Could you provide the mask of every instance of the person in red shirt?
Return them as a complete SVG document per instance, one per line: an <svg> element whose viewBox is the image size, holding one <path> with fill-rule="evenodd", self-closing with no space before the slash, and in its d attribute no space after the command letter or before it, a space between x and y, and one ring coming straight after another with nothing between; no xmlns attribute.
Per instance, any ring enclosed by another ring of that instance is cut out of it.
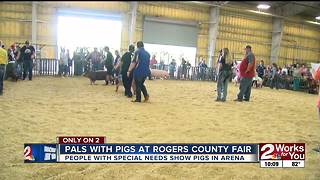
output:
<svg viewBox="0 0 320 180"><path fill-rule="evenodd" d="M255 77L255 66L256 62L254 54L252 53L251 46L249 45L247 45L244 50L245 50L245 56L243 60L241 61L240 66L240 88L239 86L240 91L237 98L234 101L242 102L243 100L245 101L249 101L250 99L252 83L253 77Z"/></svg>
<svg viewBox="0 0 320 180"><path fill-rule="evenodd" d="M156 57L154 54L150 60L150 66L149 64L150 68L151 69L155 69L157 64L157 61L155 57ZM151 80L152 80L151 74L150 73L148 77L150 81Z"/></svg>
<svg viewBox="0 0 320 180"><path fill-rule="evenodd" d="M155 57L156 57L154 54L150 60L150 68L154 69L153 68L155 67L153 66L157 64L157 61Z"/></svg>

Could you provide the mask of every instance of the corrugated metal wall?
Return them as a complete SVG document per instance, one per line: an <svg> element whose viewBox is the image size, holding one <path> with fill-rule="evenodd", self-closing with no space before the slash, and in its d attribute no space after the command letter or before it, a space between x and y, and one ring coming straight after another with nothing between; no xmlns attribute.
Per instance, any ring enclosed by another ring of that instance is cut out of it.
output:
<svg viewBox="0 0 320 180"><path fill-rule="evenodd" d="M282 42L279 55L279 63L284 64L289 64L298 62L302 63L305 62L307 63L320 61L320 28L311 27L304 24L292 22L285 22L283 35Z"/></svg>
<svg viewBox="0 0 320 180"><path fill-rule="evenodd" d="M39 44L43 44L47 45L41 50L41 57L48 57L52 58L55 57L56 46L57 38L57 24L56 9L53 8L49 6L45 6L41 4L37 6L37 14L39 22L37 24L37 43Z"/></svg>
<svg viewBox="0 0 320 180"><path fill-rule="evenodd" d="M31 4L17 4L17 5L10 3L5 3L1 2L0 5L0 38L4 43L7 49L12 43L17 42L23 42L27 39L31 39L31 15L32 15L31 11L32 7Z"/></svg>
<svg viewBox="0 0 320 180"><path fill-rule="evenodd" d="M251 45L257 60L263 59L266 63L269 63L270 59L272 33L272 21L271 17L266 17L243 13L244 12L238 12L233 9L224 8L220 10L220 20L219 25L217 45L215 51L215 55L217 55L220 48L228 47L231 54L230 54L233 59L242 59L244 55L244 51L243 49L247 44Z"/></svg>
<svg viewBox="0 0 320 180"><path fill-rule="evenodd" d="M175 3L161 2L139 2L138 11L140 15L137 19L137 29L136 34L138 39L141 40L142 38L142 33L141 29L143 28L143 15L149 16L153 16L170 18L180 20L192 20L200 22L207 22L209 19L209 8L197 8L186 5L179 4ZM208 50L207 51L208 45L208 24L201 24L199 27L197 46L197 57L203 56L203 57L207 58Z"/></svg>
<svg viewBox="0 0 320 180"><path fill-rule="evenodd" d="M258 60L262 59L269 63L270 61L272 21L271 17L264 16L246 13L242 11L223 7L220 11L218 38L216 43L215 56L219 49L224 47L228 47L233 58L240 59L243 57L243 47L247 44L251 45ZM129 42L128 35L130 19L130 2L111 1L109 2L40 2L37 9L38 13L37 41L46 45L42 52L42 57L54 57L55 55L57 36L56 30L57 26L57 17L56 10L60 8L67 8L97 10L103 10L122 14L122 22L123 26L122 30L121 51L126 51ZM142 40L144 16L157 16L171 18L179 20L192 20L200 22L199 27L197 46L197 57L201 57L208 58L208 34L209 8L186 5L182 3L164 2L139 2L137 16L135 33L133 35L134 42ZM286 21L284 27L284 33L279 55L279 64L292 63L295 57L299 61L314 62L320 60L320 33L319 28L309 25ZM31 2L0 2L0 39L4 41L6 47L15 42L23 42L27 39L31 40L31 25L32 7Z"/></svg>

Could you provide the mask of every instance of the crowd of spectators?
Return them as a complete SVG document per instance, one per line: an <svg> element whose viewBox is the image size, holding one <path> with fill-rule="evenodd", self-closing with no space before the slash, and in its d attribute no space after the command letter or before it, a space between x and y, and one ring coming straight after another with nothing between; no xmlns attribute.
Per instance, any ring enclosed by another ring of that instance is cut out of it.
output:
<svg viewBox="0 0 320 180"><path fill-rule="evenodd" d="M284 65L285 66L278 66L275 62L269 65L265 65L262 59L256 66L256 72L257 78L261 79L262 83L261 86L268 87L278 89L285 89L297 91L304 91L310 93L315 94L319 92L319 87L317 81L313 79L310 69L306 64L300 64L300 63ZM204 59L201 59L199 63L195 66L191 66L190 62L182 58L180 65L175 62L177 61L173 59L168 65L158 63L154 56L151 61L153 62L150 67L154 69L159 69L168 71L170 79L193 80L202 80L217 81L217 75L216 66L208 67ZM236 60L233 63L233 73L232 78L236 84L239 83L240 78L238 72L239 64Z"/></svg>
<svg viewBox="0 0 320 180"><path fill-rule="evenodd" d="M315 94L318 93L318 81L314 80L312 76L311 69L306 66L306 64L300 64L298 63L290 65L278 66L275 62L274 64L265 66L263 61L261 60L259 65L258 65L256 70L259 77L263 79L263 86L267 86L271 88L281 89L285 89L298 91L299 90L303 90L309 93Z"/></svg>
<svg viewBox="0 0 320 180"><path fill-rule="evenodd" d="M285 89L299 91L303 91L314 94L318 93L319 91L318 81L314 80L311 73L310 68L307 67L307 64L302 64L298 63L279 66L275 63L269 65L265 65L264 61L260 60L256 67L256 77L262 80L262 86L278 89ZM59 60L59 75L64 76L71 76L71 70L74 69L74 75L81 75L91 70L102 70L106 67L112 69L120 55L119 51L115 51L113 55L107 46L99 50L96 48L90 53L87 48L78 48L73 54L73 58L70 58L69 49L61 48ZM150 60L150 68L169 71L169 79L190 80L202 80L217 81L217 75L216 66L208 67L206 60L202 58L196 66L192 66L190 62L182 58L179 65L174 58L169 64L165 64L163 60L158 61L154 54ZM28 76L30 81L32 78L32 61L27 59L34 59L35 51L27 40L25 44L22 48L17 44L12 45L7 49L8 57L8 63L16 61L16 71L19 78L24 79ZM236 60L233 63L233 75L232 80L237 84L240 78L238 71L239 65ZM106 62L109 66L104 66ZM7 79L8 75L4 77Z"/></svg>

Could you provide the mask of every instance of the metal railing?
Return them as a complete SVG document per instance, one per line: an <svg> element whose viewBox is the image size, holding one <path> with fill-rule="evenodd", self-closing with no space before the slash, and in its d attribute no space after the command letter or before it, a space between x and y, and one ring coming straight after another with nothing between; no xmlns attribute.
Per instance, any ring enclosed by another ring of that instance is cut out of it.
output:
<svg viewBox="0 0 320 180"><path fill-rule="evenodd" d="M181 66L174 66L157 64L151 67L151 69L155 69L167 71L169 74L169 79L174 79L179 80L183 79L184 80L195 80L212 81L216 81L216 72L215 68L211 67L201 68L203 67L193 66L189 66L185 67Z"/></svg>
<svg viewBox="0 0 320 180"><path fill-rule="evenodd" d="M58 76L59 74L59 62L57 59L45 58L39 58L34 61L33 74L33 75L37 76ZM71 66L69 66L69 72L68 70L69 76L74 76L74 64L73 60Z"/></svg>
<svg viewBox="0 0 320 180"><path fill-rule="evenodd" d="M205 67L207 68L196 66L175 66L156 64L151 67L151 69L155 69L167 71L169 74L169 79L176 80L181 80L202 81L212 81L216 82L217 78L216 69L213 67ZM35 60L34 64L33 73L36 76L59 76L59 63L57 59L44 58L40 58ZM84 72L85 66L84 68L84 63L75 63L72 59L72 62L70 63L68 75L73 76L82 75ZM284 89L293 90L293 77L289 76L279 76L279 88ZM316 85L313 81L301 79L299 86L299 91L303 91L307 92L318 87L318 81ZM270 79L266 77L263 83L264 86L270 86Z"/></svg>

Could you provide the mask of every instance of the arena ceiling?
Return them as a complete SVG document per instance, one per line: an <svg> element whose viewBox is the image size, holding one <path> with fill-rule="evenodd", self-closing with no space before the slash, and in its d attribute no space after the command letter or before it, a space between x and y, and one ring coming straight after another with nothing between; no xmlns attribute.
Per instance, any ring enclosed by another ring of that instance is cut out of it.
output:
<svg viewBox="0 0 320 180"><path fill-rule="evenodd" d="M262 11L270 13L276 16L280 16L287 17L298 15L306 18L307 19L313 19L318 16L320 16L320 1L189 1L189 3L192 3L204 6L222 6L238 8L243 9L258 10L257 6L260 4L267 4L271 6L269 10L264 10Z"/></svg>

